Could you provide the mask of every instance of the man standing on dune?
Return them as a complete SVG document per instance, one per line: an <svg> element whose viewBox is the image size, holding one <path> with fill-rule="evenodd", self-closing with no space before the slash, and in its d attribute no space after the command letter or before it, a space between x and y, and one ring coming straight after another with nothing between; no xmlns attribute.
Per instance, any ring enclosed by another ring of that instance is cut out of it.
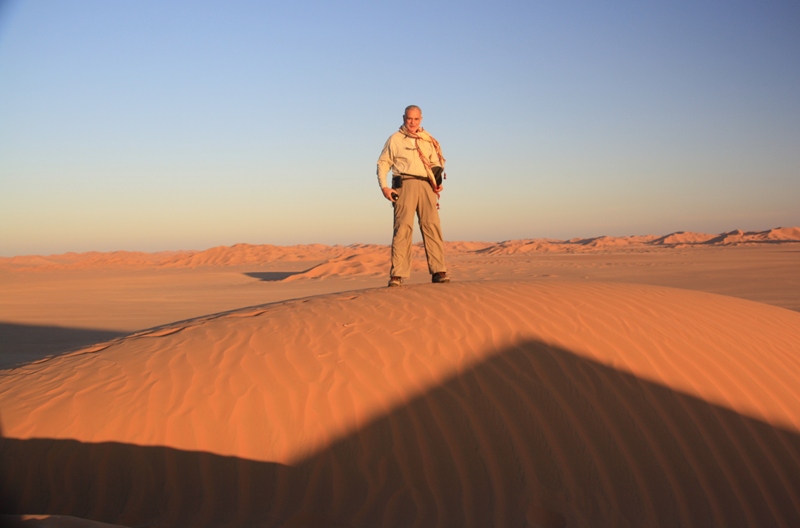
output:
<svg viewBox="0 0 800 528"><path fill-rule="evenodd" d="M385 198L394 204L394 220L389 287L400 286L405 278L410 277L414 215L418 215L429 271L435 284L449 282L444 261L443 238L438 211L438 197L443 188L442 183L445 161L438 142L421 127L422 113L418 106L411 105L405 109L403 126L388 139L377 162L378 181ZM392 173L392 187L387 186L387 175L390 169Z"/></svg>

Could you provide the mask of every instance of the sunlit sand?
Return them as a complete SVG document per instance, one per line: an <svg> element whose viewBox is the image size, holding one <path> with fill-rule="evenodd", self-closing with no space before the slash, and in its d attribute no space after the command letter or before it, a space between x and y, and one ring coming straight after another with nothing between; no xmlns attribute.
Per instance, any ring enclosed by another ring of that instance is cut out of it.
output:
<svg viewBox="0 0 800 528"><path fill-rule="evenodd" d="M387 289L388 247L375 245L282 247L247 245L171 253L94 253L0 259L2 358L5 370L0 371L0 465L5 522L22 526L534 526L800 526L800 307L800 228L785 228L762 232L713 235L693 233L564 241L456 242L447 245L452 284L430 285L423 257L416 255L413 279L401 288Z"/></svg>

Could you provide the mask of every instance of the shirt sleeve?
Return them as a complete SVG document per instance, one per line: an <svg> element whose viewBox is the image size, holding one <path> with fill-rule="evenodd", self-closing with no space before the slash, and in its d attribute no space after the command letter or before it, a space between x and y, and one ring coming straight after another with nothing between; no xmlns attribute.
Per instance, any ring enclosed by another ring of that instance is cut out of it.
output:
<svg viewBox="0 0 800 528"><path fill-rule="evenodd" d="M377 162L377 174L378 182L381 188L388 187L387 182L387 175L393 164L390 144L392 139L391 136L386 142Z"/></svg>

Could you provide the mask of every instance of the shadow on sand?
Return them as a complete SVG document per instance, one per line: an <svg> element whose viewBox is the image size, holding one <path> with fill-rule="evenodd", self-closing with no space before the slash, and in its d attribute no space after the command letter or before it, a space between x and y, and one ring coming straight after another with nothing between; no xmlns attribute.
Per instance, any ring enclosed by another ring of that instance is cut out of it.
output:
<svg viewBox="0 0 800 528"><path fill-rule="evenodd" d="M127 334L128 332L92 329L67 328L63 327L19 324L0 322L0 369L6 369L35 361L50 356L58 355L97 343L110 340Z"/></svg>
<svg viewBox="0 0 800 528"><path fill-rule="evenodd" d="M247 272L243 274L247 276L261 281L270 282L275 282L280 281L291 276L296 275L303 273L308 270L301 271L277 272Z"/></svg>
<svg viewBox="0 0 800 528"><path fill-rule="evenodd" d="M408 402L294 466L160 447L50 439L0 439L0 474L2 514L41 513L68 515L130 526L397 526L440 526L745 527L800 526L800 435L537 341L528 341L503 351Z"/></svg>

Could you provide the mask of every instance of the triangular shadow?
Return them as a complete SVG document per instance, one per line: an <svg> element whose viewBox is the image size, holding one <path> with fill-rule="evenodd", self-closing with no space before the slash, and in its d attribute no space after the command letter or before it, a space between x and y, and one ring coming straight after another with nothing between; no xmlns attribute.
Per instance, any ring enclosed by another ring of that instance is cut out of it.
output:
<svg viewBox="0 0 800 528"><path fill-rule="evenodd" d="M1 439L0 448L2 514L47 513L73 516L129 526L446 526L739 527L800 526L800 435L538 341L528 341L501 352L408 402L294 466L159 447L46 439Z"/></svg>

